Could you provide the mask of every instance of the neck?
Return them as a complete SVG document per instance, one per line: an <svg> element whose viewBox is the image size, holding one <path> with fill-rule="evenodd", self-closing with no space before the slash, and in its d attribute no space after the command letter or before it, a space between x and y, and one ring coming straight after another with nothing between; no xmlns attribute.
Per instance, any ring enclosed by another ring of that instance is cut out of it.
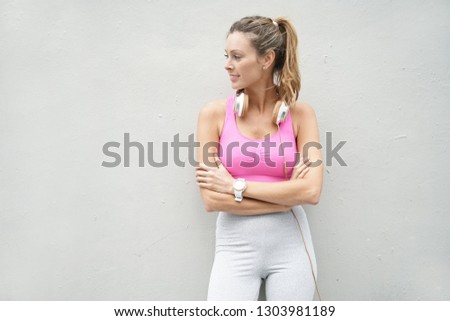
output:
<svg viewBox="0 0 450 321"><path fill-rule="evenodd" d="M272 110L275 103L278 99L278 94L275 85L271 81L270 83L266 83L258 86L245 88L245 92L249 98L249 109L257 110L261 115L268 109Z"/></svg>

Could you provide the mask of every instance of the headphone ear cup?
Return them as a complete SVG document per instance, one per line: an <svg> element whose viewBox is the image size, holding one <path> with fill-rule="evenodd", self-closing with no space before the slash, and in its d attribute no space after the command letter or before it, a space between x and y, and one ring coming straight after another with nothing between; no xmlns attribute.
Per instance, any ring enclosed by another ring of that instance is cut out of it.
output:
<svg viewBox="0 0 450 321"><path fill-rule="evenodd" d="M289 109L287 105L283 102L281 101L277 101L277 102L275 105L273 113L273 117L272 119L274 124L279 125L280 123L285 121Z"/></svg>
<svg viewBox="0 0 450 321"><path fill-rule="evenodd" d="M244 93L241 94L244 96L244 103L242 109L242 116L244 116L245 115L248 108L249 100L249 96Z"/></svg>
<svg viewBox="0 0 450 321"><path fill-rule="evenodd" d="M248 96L242 91L240 92L238 92L235 96L234 102L234 106L233 108L235 113L240 117L242 117L246 112L248 104Z"/></svg>

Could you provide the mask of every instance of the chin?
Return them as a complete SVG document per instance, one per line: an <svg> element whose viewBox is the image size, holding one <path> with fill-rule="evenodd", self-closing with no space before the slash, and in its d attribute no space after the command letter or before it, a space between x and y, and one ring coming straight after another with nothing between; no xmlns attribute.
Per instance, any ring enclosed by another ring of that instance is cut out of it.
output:
<svg viewBox="0 0 450 321"><path fill-rule="evenodd" d="M236 91L242 89L246 87L238 83L231 83L231 88Z"/></svg>
<svg viewBox="0 0 450 321"><path fill-rule="evenodd" d="M236 91L237 90L241 88L234 83L232 83L231 86L232 89Z"/></svg>

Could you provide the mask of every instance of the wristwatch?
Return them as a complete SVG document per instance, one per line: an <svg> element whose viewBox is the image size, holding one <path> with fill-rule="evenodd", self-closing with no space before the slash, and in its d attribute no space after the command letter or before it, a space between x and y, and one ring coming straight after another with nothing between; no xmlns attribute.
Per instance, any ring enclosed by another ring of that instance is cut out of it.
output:
<svg viewBox="0 0 450 321"><path fill-rule="evenodd" d="M235 197L235 201L240 202L242 201L243 197L243 193L247 186L247 184L244 178L237 178L233 184L233 186Z"/></svg>

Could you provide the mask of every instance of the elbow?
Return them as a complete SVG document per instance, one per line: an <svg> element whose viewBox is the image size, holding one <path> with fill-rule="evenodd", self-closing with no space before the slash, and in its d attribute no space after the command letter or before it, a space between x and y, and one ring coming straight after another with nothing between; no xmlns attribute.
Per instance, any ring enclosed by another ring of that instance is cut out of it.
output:
<svg viewBox="0 0 450 321"><path fill-rule="evenodd" d="M306 204L311 205L316 205L319 203L320 199L320 190L318 189L312 188L307 190L302 193L298 193L292 203L293 204L288 204L291 206L302 205Z"/></svg>
<svg viewBox="0 0 450 321"><path fill-rule="evenodd" d="M311 205L317 205L319 203L320 199L318 198L312 198L310 202Z"/></svg>
<svg viewBox="0 0 450 321"><path fill-rule="evenodd" d="M310 196L310 202L308 202L312 205L317 205L320 201L321 190L317 188L312 190Z"/></svg>
<svg viewBox="0 0 450 321"><path fill-rule="evenodd" d="M214 212L215 212L215 209L213 207L211 203L205 202L204 203L204 207L205 211L209 213Z"/></svg>

